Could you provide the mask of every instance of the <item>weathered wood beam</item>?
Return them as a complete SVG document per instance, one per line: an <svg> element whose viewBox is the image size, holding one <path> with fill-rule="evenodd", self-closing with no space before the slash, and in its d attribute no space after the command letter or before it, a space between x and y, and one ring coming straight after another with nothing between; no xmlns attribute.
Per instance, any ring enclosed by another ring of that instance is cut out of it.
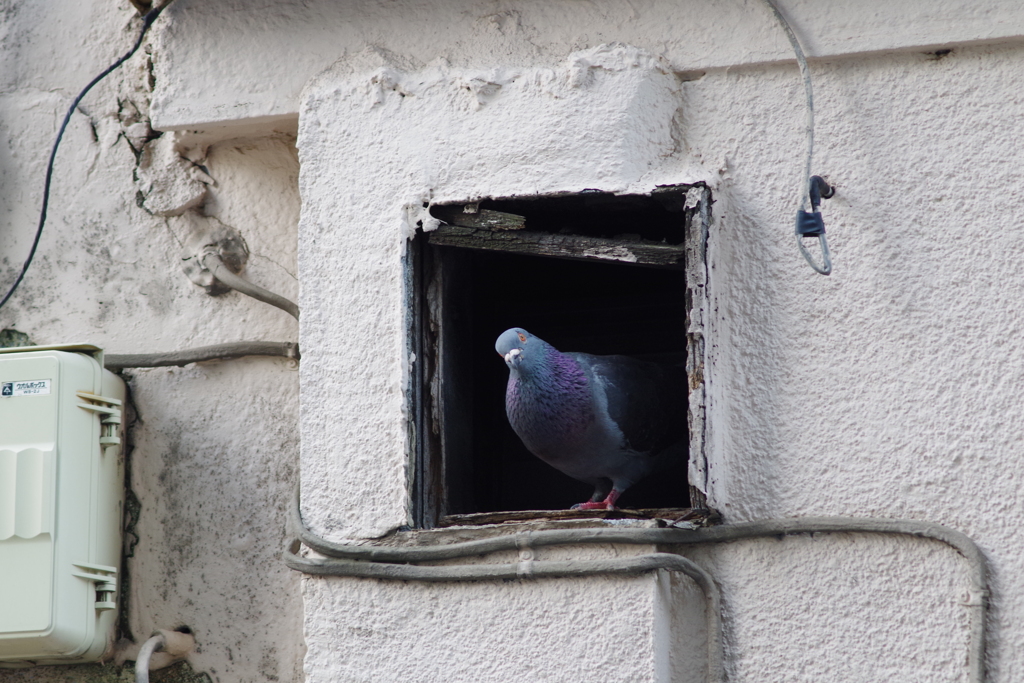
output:
<svg viewBox="0 0 1024 683"><path fill-rule="evenodd" d="M435 245L491 250L532 255L548 256L586 260L607 260L648 265L682 267L686 249L682 246L635 241L526 231L502 232L459 226L443 226L427 234L429 242Z"/></svg>
<svg viewBox="0 0 1024 683"><path fill-rule="evenodd" d="M514 214L486 209L475 208L475 205L468 205L464 208L461 204L453 206L436 206L433 212L445 222L455 226L474 228L479 228L496 231L511 230L522 230L527 226L525 217ZM466 211L469 207L473 211Z"/></svg>

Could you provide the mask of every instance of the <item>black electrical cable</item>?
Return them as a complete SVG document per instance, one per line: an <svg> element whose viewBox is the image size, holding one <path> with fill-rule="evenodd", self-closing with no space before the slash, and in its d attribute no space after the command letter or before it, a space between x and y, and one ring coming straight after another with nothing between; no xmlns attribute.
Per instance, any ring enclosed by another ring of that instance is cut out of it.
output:
<svg viewBox="0 0 1024 683"><path fill-rule="evenodd" d="M149 11L143 18L143 25L134 46L123 56L91 81L78 95L68 109L59 130L51 150L46 172L40 217L34 240L28 256L19 275L4 297L0 302L0 309L4 306L18 288L31 264L40 241L47 213L52 176L55 159L63 135L73 113L87 93L99 82L135 54L141 45L148 30L162 12L170 2Z"/></svg>

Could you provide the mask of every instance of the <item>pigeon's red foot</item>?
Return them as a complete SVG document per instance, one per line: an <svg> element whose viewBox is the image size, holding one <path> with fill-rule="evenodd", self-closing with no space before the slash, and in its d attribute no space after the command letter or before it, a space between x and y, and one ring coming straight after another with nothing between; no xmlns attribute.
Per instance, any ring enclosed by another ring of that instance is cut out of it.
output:
<svg viewBox="0 0 1024 683"><path fill-rule="evenodd" d="M570 509L587 510L601 509L608 510L615 510L615 503L620 495L619 491L613 489L603 501L589 501L575 505Z"/></svg>
<svg viewBox="0 0 1024 683"><path fill-rule="evenodd" d="M603 501L592 502L594 501L589 501L572 506L572 509L585 510L603 509L614 510L614 505L610 505Z"/></svg>

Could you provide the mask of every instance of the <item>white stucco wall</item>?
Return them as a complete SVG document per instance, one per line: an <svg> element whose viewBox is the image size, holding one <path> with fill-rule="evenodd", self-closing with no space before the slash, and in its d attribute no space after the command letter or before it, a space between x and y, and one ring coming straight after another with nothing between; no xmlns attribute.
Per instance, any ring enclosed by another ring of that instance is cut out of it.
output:
<svg viewBox="0 0 1024 683"><path fill-rule="evenodd" d="M299 134L302 165L303 212L300 241L300 266L311 302L302 321L305 343L326 351L303 362L303 394L304 504L308 520L317 530L348 536L378 536L409 522L407 508L406 347L402 256L418 221L437 225L422 206L425 202L601 188L620 191L646 177L653 164L674 151L671 127L679 85L664 63L635 48L616 45L575 53L556 68L476 71L439 68L409 73L377 52L362 56L372 69L349 75L331 70L317 77L306 91ZM375 486L366 486L384 469L391 473Z"/></svg>
<svg viewBox="0 0 1024 683"><path fill-rule="evenodd" d="M298 471L298 371L284 359L252 359L168 369L139 370L126 373L138 419L130 427L130 488L140 506L125 588L129 605L126 629L140 644L156 628L193 627L199 647L190 664L216 681L300 681L303 650L299 580L278 559L285 537L285 515ZM187 218L154 217L137 205L136 159L123 134L138 134L136 108L145 114L149 90L147 61L141 53L90 92L72 119L57 159L47 223L35 260L17 294L0 312L0 328L15 327L40 344L89 342L111 353L151 353L240 340L297 340L297 324L283 312L234 293L212 299L181 272L181 245L191 227ZM38 219L46 160L60 121L76 93L133 44L139 24L128 2L55 3L47 1L0 4L0 279L5 292L28 253ZM293 135L227 140L195 151L213 179L203 210L243 234L252 252L246 276L293 299L297 296L295 231L298 219L298 164ZM0 671L0 681L120 681L116 670L87 665Z"/></svg>
<svg viewBox="0 0 1024 683"><path fill-rule="evenodd" d="M177 0L169 10L174 21L161 36L158 51L168 59L157 67L158 89L152 114L158 127L171 129L223 124L243 118L270 118L297 113L302 88L309 79L340 57L351 58L368 45L380 47L422 65L443 57L456 67L547 66L572 51L616 40L642 47L668 59L678 70L691 71L791 59L791 47L760 0L710 2L649 0L639 3L598 0L589 2L501 1L470 3L419 2L283 3L272 0L230 0L210 5L199 0ZM1012 40L1024 34L1024 19L1015 0L900 2L880 0L822 5L814 0L791 0L783 4L812 56L826 57L880 51L944 47L963 42Z"/></svg>
<svg viewBox="0 0 1024 683"><path fill-rule="evenodd" d="M402 254L424 201L595 187L646 191L660 183L706 181L713 191L707 343L709 500L730 521L814 515L894 517L940 522L973 536L993 563L989 658L991 681L1016 681L1024 668L1024 560L1014 533L1021 524L1021 321L1013 294L1024 282L1017 264L1021 102L1015 85L1024 62L1024 12L1013 2L781 2L812 55L818 127L816 168L838 186L823 208L836 269L829 279L814 274L796 251L791 230L803 160L803 94L784 36L759 2L536 2L205 3L177 0L155 29L153 124L175 131L216 180L203 211L242 231L254 252L249 277L289 296L301 282L301 373L270 360L133 373L142 421L136 428L133 487L143 504L131 616L134 634L183 621L197 628L202 649L192 663L218 680L294 680L304 634L306 680L574 680L596 671L609 680L686 680L689 663L670 664L666 651L702 640L683 628L701 618L691 585L661 576L430 586L349 579L303 579L301 625L298 580L275 557L301 433L304 512L317 531L337 540L376 537L409 521ZM966 564L948 548L928 541L844 535L743 542L685 553L713 573L723 592L729 680L964 680L967 634ZM75 118L58 170L50 227L24 290L0 318L44 343L83 339L117 352L172 349L243 338L294 339L295 326L285 315L236 295L212 300L184 279L176 261L186 219L151 217L135 205L134 157L118 137L117 96L136 92L145 74L137 66L97 89L82 107L96 122L96 142L82 116ZM126 43L127 6L18 3L4 21L0 165L7 277L29 247L46 147L69 95L108 62L110 35ZM612 67L594 49L616 41L625 44ZM300 177L286 136L298 117ZM606 556L640 549L591 548L574 557ZM11 680L60 680L54 672L33 672Z"/></svg>
<svg viewBox="0 0 1024 683"><path fill-rule="evenodd" d="M588 109L589 84L567 77L580 54L564 57L561 100L533 99L521 84L539 82L536 69L402 71L400 58L378 63L346 59L312 81L301 108L299 145L303 164L300 270L305 288L317 288L316 317L303 320L306 343L327 347L351 327L367 331L368 340L348 340L318 365L305 363L303 397L315 406L302 423L306 518L332 537L371 536L406 523L404 417L400 411L403 351L382 354L381 339L393 340L402 323L400 243L406 231L406 208L428 198L436 201L596 187L613 191L665 182L710 181L717 201L709 255L711 310L708 338L710 502L732 521L806 515L905 517L938 521L982 536L984 525L961 519L962 497L914 494L957 462L953 452L942 465L933 424L967 417L954 410L929 416L931 388L909 393L905 384L961 370L955 363L935 370L933 356L957 353L948 332L922 362L918 380L907 379L914 330L891 305L922 287L892 272L935 252L936 237L962 260L954 235L963 231L941 202L975 174L950 158L940 131L949 129L951 117L971 116L981 73L986 73L994 107L1004 96L997 84L1009 71L990 68L1018 52L1016 47L974 47L943 59L917 53L839 60L818 66L819 169L839 186L840 195L826 206L838 271L830 280L814 275L796 252L791 230L803 153L803 93L792 65L719 69L676 88L632 90L629 107L602 93L603 109ZM836 537L746 544L696 554L712 567L727 596L728 668L734 679L960 680L967 657L964 563L947 548L926 542ZM359 592L358 582L309 580L305 591L307 623L339 637L352 622L334 601L341 583ZM951 179L927 190L936 225L928 232L892 235L899 225L921 225L921 179L938 175L950 164ZM632 110L659 111L664 98L678 100L677 127L665 137ZM323 681L340 672L310 636L307 676ZM626 164L629 154L605 155L617 146L602 133L607 120L623 139L643 130L630 149L649 163ZM346 433L362 435L359 441L317 430L323 405L333 404ZM450 663L441 657L417 661L421 680L436 680ZM506 669L476 671L476 680L529 680L531 676ZM441 651L451 645L438 623L409 634L412 641L435 636ZM468 607L459 614L468 623L483 624L491 612ZM495 95L481 102L464 85L489 83ZM366 666L382 675L392 665L385 656L371 656ZM873 233L894 253L857 244ZM384 259L369 266L355 245L362 244ZM626 680L656 680L638 664ZM965 123L954 127L959 136L987 135ZM376 438L367 435L390 415L394 424ZM628 83L622 72L605 69L601 78ZM929 317L934 326L947 309L935 302ZM598 633L611 649L623 636ZM916 266L940 290L933 268ZM1003 144L1005 134L967 145ZM404 587L377 587L395 600ZM544 117L558 105L558 128ZM539 120L541 133L517 137ZM957 81L973 88L957 99ZM562 666L553 681L573 676ZM357 404L366 412L340 415ZM875 409L882 423L866 424ZM968 480L950 471L951 484ZM928 153L927 140L943 140Z"/></svg>
<svg viewBox="0 0 1024 683"><path fill-rule="evenodd" d="M1020 672L1012 614L1019 610L1021 556L1014 538L1020 497L1019 438L1013 422L1021 404L1021 350L1015 338L1022 321L1010 294L1020 277L1012 255L1022 248L1013 199L1023 151L1013 129L1022 112L1005 85L1024 55L1019 46L960 48L942 60L927 54L882 55L815 66L819 151L817 167L838 184L837 196L824 207L838 266L832 278L814 277L795 253L789 235L765 229L789 223L791 204L765 202L765 197L791 197L795 173L778 155L801 147L798 126L779 127L777 106L768 105L763 94L774 86L797 109L801 98L791 72L780 68L736 70L684 87L689 146L711 157L722 171L710 286L717 309L712 328L712 502L733 519L830 514L928 519L962 530L979 543L995 566L989 667L994 680L1014 680Z"/></svg>
<svg viewBox="0 0 1024 683"><path fill-rule="evenodd" d="M635 48L615 44L578 52L550 68L471 70L440 66L410 73L396 60L376 51L359 56L365 70L343 62L315 78L305 92L299 131L303 208L299 243L304 301L302 331L305 347L325 350L302 361L303 507L306 520L316 531L334 538L375 537L410 522L407 466L405 296L402 286L404 250L418 220L432 223L422 204L426 201L603 188L620 191L645 178L656 161L670 156L676 146L670 127L679 95L678 82L666 64ZM307 680L499 681L566 680L597 670L610 680L672 680L665 643L673 638L656 634L658 596L657 578L630 578L421 586L371 581L306 581L304 593L307 616ZM614 551L577 550L569 556L600 557Z"/></svg>

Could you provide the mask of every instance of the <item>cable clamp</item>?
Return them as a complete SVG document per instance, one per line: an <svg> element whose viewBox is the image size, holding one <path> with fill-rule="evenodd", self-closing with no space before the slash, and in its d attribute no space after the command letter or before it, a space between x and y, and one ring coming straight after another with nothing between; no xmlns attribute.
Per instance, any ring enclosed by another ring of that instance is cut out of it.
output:
<svg viewBox="0 0 1024 683"><path fill-rule="evenodd" d="M822 216L818 209L822 198L831 198L834 194L834 190L821 176L812 176L808 182L808 196L810 200L811 212L801 209L797 211L795 232L798 248L810 266L818 273L824 275L830 275L832 268L831 259ZM822 263L820 267L804 243L804 237L817 237L822 255Z"/></svg>
<svg viewBox="0 0 1024 683"><path fill-rule="evenodd" d="M533 531L522 531L515 534L515 545L518 550L532 549L532 539Z"/></svg>
<svg viewBox="0 0 1024 683"><path fill-rule="evenodd" d="M961 604L965 606L974 607L980 607L985 605L990 595L989 591L977 588L973 588L967 592L966 600Z"/></svg>
<svg viewBox="0 0 1024 683"><path fill-rule="evenodd" d="M516 546L519 551L519 562L516 570L517 578L523 579L528 578L532 578L533 574L534 551L531 546L532 531L516 533Z"/></svg>
<svg viewBox="0 0 1024 683"><path fill-rule="evenodd" d="M517 578L523 579L528 578L532 578L533 572L534 554L532 550L522 550L519 555L520 560L516 570Z"/></svg>

